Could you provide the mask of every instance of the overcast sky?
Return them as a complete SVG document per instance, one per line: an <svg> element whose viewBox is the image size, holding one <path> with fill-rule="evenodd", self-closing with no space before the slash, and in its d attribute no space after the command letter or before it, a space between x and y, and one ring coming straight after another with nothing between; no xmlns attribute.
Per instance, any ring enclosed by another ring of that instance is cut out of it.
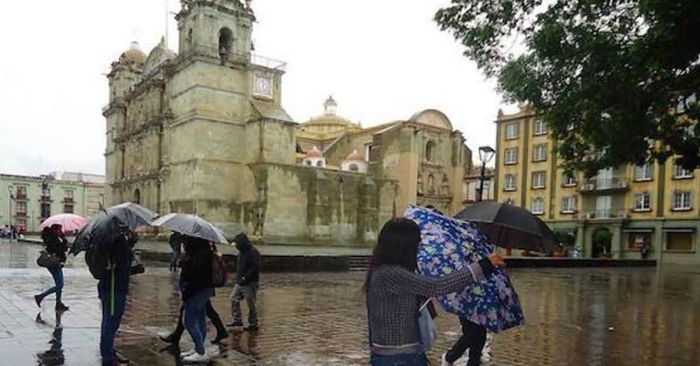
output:
<svg viewBox="0 0 700 366"><path fill-rule="evenodd" d="M257 17L253 35L257 53L287 62L287 72L283 80L283 106L298 123L322 113L322 103L329 94L338 101L340 115L368 126L398 119L406 119L416 112L428 108L440 108L466 137L468 146L474 150L481 145L495 145L495 127L493 123L503 99L494 91L494 81L487 81L471 61L462 56L462 47L448 34L440 31L432 19L434 12L448 0L254 0L252 5ZM105 121L100 112L108 99L106 73L114 60L136 39L147 54L165 33L165 0L43 0L39 1L14 1L3 4L3 20L0 24L3 50L0 55L0 173L37 175L56 170L68 170L104 174ZM174 17L169 14L170 46L177 52L177 31ZM179 0L167 0L170 12L178 10Z"/></svg>

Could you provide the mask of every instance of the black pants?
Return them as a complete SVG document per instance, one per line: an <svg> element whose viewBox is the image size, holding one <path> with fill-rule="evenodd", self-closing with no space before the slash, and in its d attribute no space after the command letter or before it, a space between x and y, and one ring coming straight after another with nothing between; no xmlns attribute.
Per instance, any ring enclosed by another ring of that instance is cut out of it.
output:
<svg viewBox="0 0 700 366"><path fill-rule="evenodd" d="M217 312L213 307L210 301L207 301L206 306L206 315L211 321L217 331L217 335L221 335L226 334L227 331ZM183 316L184 306L181 306L177 326L173 334L175 336L179 339L184 332L185 330L183 323Z"/></svg>
<svg viewBox="0 0 700 366"><path fill-rule="evenodd" d="M446 361L452 363L459 359L464 354L467 349L469 349L469 357L468 366L475 366L480 365L480 362L482 351L486 341L486 329L482 326L474 323L464 318L460 318L460 322L462 327L462 335L447 353L446 356Z"/></svg>

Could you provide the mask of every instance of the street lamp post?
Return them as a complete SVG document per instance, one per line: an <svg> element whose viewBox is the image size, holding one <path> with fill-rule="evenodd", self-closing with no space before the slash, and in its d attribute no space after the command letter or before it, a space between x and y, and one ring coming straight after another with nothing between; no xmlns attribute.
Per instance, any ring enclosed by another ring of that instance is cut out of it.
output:
<svg viewBox="0 0 700 366"><path fill-rule="evenodd" d="M9 224L8 225L8 229L10 229L10 241L12 241L12 201L14 200L14 196L13 193L14 187L10 185L8 188L9 197L8 204L8 220Z"/></svg>
<svg viewBox="0 0 700 366"><path fill-rule="evenodd" d="M479 190L478 201L482 201L483 198L484 182L486 178L485 173L486 164L492 159L495 154L495 150L489 146L480 146L479 149L479 158L482 163L480 178L480 185Z"/></svg>

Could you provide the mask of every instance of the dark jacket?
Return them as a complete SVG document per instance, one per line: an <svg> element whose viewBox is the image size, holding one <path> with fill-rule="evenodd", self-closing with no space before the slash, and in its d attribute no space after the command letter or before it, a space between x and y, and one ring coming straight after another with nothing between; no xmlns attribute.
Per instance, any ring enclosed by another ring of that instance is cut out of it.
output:
<svg viewBox="0 0 700 366"><path fill-rule="evenodd" d="M236 272L236 279L238 284L244 286L249 285L252 283L259 282L260 264L260 253L253 245L245 234L239 234L234 240L239 253L237 260Z"/></svg>
<svg viewBox="0 0 700 366"><path fill-rule="evenodd" d="M56 255L60 258L62 262L66 262L66 257L67 245L68 243L65 237L59 237L56 235L50 235L47 237L43 238L44 244L46 248L47 253Z"/></svg>
<svg viewBox="0 0 700 366"><path fill-rule="evenodd" d="M183 301L187 301L199 292L205 289L213 288L212 279L212 266L213 254L207 241L201 242L186 240L185 245L186 250L181 259L180 263L181 267L180 282L180 288Z"/></svg>
<svg viewBox="0 0 700 366"><path fill-rule="evenodd" d="M109 258L109 262L114 269L106 269L104 274L98 284L99 291L109 291L112 278L114 275L115 292L127 292L128 290L131 263L133 259L133 252L132 248L133 244L125 234L119 234L114 237L114 239L102 244L105 245L105 251Z"/></svg>

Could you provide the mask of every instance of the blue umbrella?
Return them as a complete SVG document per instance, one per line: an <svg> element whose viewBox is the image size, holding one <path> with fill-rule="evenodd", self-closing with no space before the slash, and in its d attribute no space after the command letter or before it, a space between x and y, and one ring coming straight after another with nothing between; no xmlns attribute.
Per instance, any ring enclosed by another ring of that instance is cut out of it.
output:
<svg viewBox="0 0 700 366"><path fill-rule="evenodd" d="M486 257L494 251L495 247L488 242L488 238L479 231L478 227L474 224L447 217L427 209L413 206L407 209L405 216L418 224L421 230L421 242L418 255L418 267L421 274L431 277L442 277ZM486 280L469 286L462 292L439 297L438 300L446 311L456 314L484 327L491 332L500 332L510 328L524 324L524 318L517 294L509 278L505 269L500 268Z"/></svg>

